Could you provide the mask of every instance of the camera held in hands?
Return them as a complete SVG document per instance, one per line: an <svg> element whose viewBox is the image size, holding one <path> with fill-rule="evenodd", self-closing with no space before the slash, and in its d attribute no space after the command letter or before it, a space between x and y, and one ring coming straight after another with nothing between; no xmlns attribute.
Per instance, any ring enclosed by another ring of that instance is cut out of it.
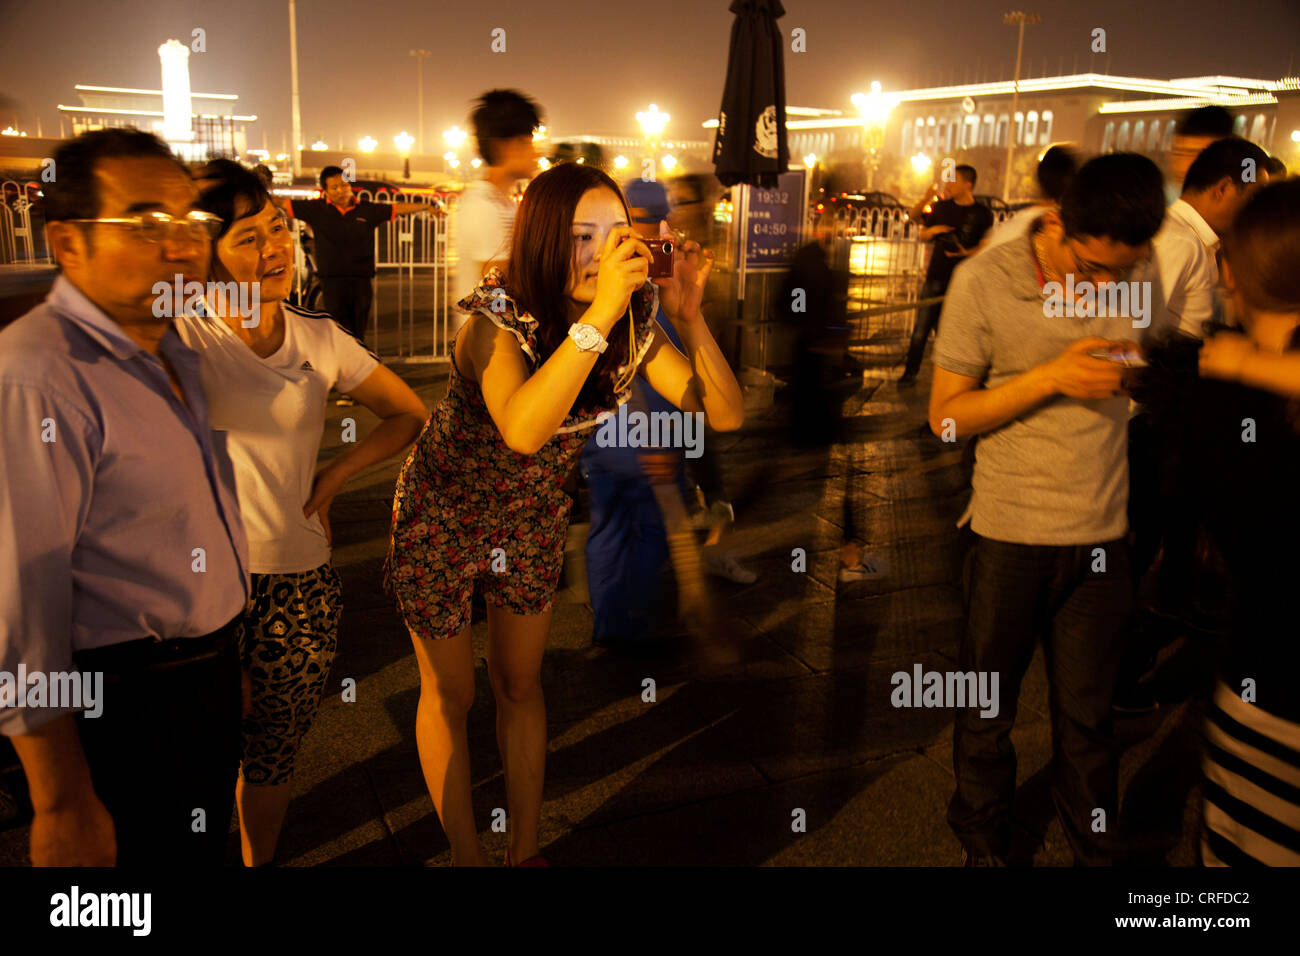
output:
<svg viewBox="0 0 1300 956"><path fill-rule="evenodd" d="M673 263L675 244L675 238L645 238L641 240L651 251L651 260L648 273L648 278L668 278L673 276Z"/></svg>

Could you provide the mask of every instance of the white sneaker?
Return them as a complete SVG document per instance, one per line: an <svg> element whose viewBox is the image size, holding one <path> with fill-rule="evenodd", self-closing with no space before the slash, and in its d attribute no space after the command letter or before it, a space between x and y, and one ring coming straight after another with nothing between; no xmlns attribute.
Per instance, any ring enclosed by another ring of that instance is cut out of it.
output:
<svg viewBox="0 0 1300 956"><path fill-rule="evenodd" d="M740 584L753 584L757 579L757 574L751 570L743 568L731 553L716 555L706 553L703 557L703 565L706 572Z"/></svg>

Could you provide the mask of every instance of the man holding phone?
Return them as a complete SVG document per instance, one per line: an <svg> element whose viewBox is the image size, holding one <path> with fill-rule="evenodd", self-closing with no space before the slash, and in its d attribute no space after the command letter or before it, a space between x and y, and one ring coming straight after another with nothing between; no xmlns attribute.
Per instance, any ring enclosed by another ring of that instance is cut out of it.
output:
<svg viewBox="0 0 1300 956"><path fill-rule="evenodd" d="M951 284L935 349L929 425L939 437L979 435L969 517L977 539L967 568L968 617L960 648L961 670L1000 674L1002 705L996 716L982 717L978 708L957 711L954 739L956 790L949 809L949 822L965 848L967 865L998 865L1005 855L1017 764L1010 739L1021 682L1040 634L1045 643L1053 722L1053 798L1077 862L1097 866L1112 862L1118 798L1117 763L1112 746L1111 699L1132 593L1126 545L1128 491L1126 366L1138 360L1134 328L1148 340L1175 325L1153 283L1151 311L1140 323L1123 314L1063 315L1046 307L1045 285L1056 283L1152 281L1151 242L1164 216L1161 174L1153 162L1134 153L1099 156L1081 168L1057 211L1046 212L1029 237L987 250L959 272ZM1105 813L1106 830L1096 828L1098 809Z"/></svg>

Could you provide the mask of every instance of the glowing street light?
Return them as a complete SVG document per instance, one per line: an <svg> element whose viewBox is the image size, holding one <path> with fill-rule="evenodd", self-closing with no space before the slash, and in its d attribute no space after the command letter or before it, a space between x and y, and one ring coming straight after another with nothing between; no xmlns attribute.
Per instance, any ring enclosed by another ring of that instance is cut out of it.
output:
<svg viewBox="0 0 1300 956"><path fill-rule="evenodd" d="M404 129L401 133L393 137L394 144L396 145L401 155L405 156L409 154L411 147L415 141L414 137L410 136Z"/></svg>
<svg viewBox="0 0 1300 956"><path fill-rule="evenodd" d="M880 81L872 81L869 94L856 93L851 96L851 101L862 117L864 144L869 156L868 190L874 187L874 176L880 162L880 149L884 141L885 128L890 111L896 103L896 97L884 95Z"/></svg>
<svg viewBox="0 0 1300 956"><path fill-rule="evenodd" d="M316 151L325 151L329 149L328 144L321 140L317 140L311 145L311 150Z"/></svg>
<svg viewBox="0 0 1300 956"><path fill-rule="evenodd" d="M538 159L538 165L541 170L545 171L549 169L551 165L550 161L546 157L542 157Z"/></svg>
<svg viewBox="0 0 1300 956"><path fill-rule="evenodd" d="M806 167L811 170L817 165L817 157L815 153L810 153L803 156L803 161Z"/></svg>
<svg viewBox="0 0 1300 956"><path fill-rule="evenodd" d="M616 156L613 161L616 169L623 169L627 167L629 162L628 157L621 155Z"/></svg>
<svg viewBox="0 0 1300 956"><path fill-rule="evenodd" d="M910 160L912 168L918 176L922 176L931 168L932 162L929 156L921 152L912 156Z"/></svg>
<svg viewBox="0 0 1300 956"><path fill-rule="evenodd" d="M673 155L668 154L663 157L662 162L663 168L667 171L671 172L677 166L677 160Z"/></svg>
<svg viewBox="0 0 1300 956"><path fill-rule="evenodd" d="M469 134L454 124L450 129L444 131L443 136L445 142L453 151L457 150L464 144Z"/></svg>
<svg viewBox="0 0 1300 956"><path fill-rule="evenodd" d="M361 151L365 153L370 153L374 151L378 145L378 141L369 135L367 135L361 138L358 145Z"/></svg>
<svg viewBox="0 0 1300 956"><path fill-rule="evenodd" d="M546 138L547 128L544 124L539 126L533 131L532 136L533 142L538 142L543 140Z"/></svg>
<svg viewBox="0 0 1300 956"><path fill-rule="evenodd" d="M482 161L479 157L475 157L470 160L471 165L474 169L478 169L482 165Z"/></svg>
<svg viewBox="0 0 1300 956"><path fill-rule="evenodd" d="M650 150L653 151L657 146L661 138L663 131L670 119L670 114L660 111L656 104L650 103L648 111L640 111L636 112L636 118L642 129Z"/></svg>
<svg viewBox="0 0 1300 956"><path fill-rule="evenodd" d="M1293 142L1300 143L1300 129L1291 131L1290 137Z"/></svg>

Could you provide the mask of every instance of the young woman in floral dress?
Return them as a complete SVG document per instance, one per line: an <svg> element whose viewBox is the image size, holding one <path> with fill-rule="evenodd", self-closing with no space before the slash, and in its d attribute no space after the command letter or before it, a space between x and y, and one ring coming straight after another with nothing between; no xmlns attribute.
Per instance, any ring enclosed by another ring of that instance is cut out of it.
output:
<svg viewBox="0 0 1300 956"><path fill-rule="evenodd" d="M563 559L570 503L561 487L602 414L625 402L633 376L638 373L685 412L703 412L714 430L735 430L744 421L741 389L699 311L713 256L691 241L678 248L673 277L648 281L649 251L631 227L627 206L615 182L597 168L563 163L535 178L518 210L507 271L491 270L460 307L472 314L455 341L448 391L428 420L399 476L386 578L413 639L422 680L415 731L422 769L457 865L485 864L473 814L466 723L476 687L470 635L471 595L477 580L488 605L489 676L497 705L497 733L506 785L510 837L506 864L545 865L537 846L547 737L540 665ZM684 354L655 331L658 303L683 331Z"/></svg>

